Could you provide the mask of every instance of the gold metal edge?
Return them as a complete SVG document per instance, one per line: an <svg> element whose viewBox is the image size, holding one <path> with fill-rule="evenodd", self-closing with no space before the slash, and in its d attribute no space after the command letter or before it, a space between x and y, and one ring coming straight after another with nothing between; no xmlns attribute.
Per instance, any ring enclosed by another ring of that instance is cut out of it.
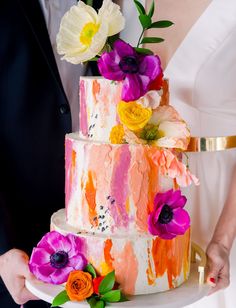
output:
<svg viewBox="0 0 236 308"><path fill-rule="evenodd" d="M205 152L220 151L233 148L236 148L236 135L234 136L230 136L210 137L191 137L190 140L188 147L186 151L187 152Z"/></svg>

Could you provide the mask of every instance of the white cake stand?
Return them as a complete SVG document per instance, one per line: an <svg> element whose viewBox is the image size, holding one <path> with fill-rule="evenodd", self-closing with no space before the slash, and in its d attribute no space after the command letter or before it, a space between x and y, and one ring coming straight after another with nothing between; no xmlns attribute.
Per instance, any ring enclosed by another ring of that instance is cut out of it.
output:
<svg viewBox="0 0 236 308"><path fill-rule="evenodd" d="M187 281L177 288L165 292L146 295L131 296L129 297L130 301L119 303L112 303L109 307L130 308L144 308L148 307L167 308L180 308L191 304L199 300L208 294L210 286L204 283L204 269L206 261L205 255L201 248L192 242L192 247L191 270L189 278ZM51 304L57 294L64 290L63 286L46 284L40 281L30 282L26 280L26 286L29 291L39 298ZM86 301L81 302L67 302L59 307L70 308L89 307ZM196 255L198 255L200 260L197 260Z"/></svg>

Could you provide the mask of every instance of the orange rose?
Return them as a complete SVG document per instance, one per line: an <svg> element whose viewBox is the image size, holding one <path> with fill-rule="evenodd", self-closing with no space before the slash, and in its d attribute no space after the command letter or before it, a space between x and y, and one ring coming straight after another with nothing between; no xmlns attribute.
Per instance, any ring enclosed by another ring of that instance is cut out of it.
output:
<svg viewBox="0 0 236 308"><path fill-rule="evenodd" d="M89 297L93 294L93 283L91 274L78 270L76 271L72 271L69 275L66 285L66 289L68 297L73 301L81 301Z"/></svg>

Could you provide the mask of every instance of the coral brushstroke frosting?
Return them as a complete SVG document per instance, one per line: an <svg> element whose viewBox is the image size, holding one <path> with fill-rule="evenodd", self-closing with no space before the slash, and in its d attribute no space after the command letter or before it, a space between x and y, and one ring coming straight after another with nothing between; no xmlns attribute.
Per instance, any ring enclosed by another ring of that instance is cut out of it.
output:
<svg viewBox="0 0 236 308"><path fill-rule="evenodd" d="M120 145L104 144L89 142L78 137L78 134L68 134L66 137L66 148L71 149L66 151L66 211L67 221L69 225L83 231L88 232L122 235L148 233L148 216L152 210L155 195L159 192L165 191L174 187L174 181L161 173L154 159L157 149L149 146L124 144Z"/></svg>
<svg viewBox="0 0 236 308"><path fill-rule="evenodd" d="M105 275L114 269L116 274L116 279L125 294L135 295L142 294L148 294L165 291L179 286L188 279L190 267L190 229L187 230L184 235L180 235L171 240L164 240L158 237L138 236L130 236L94 235L92 233L76 232L75 228L71 227L66 223L64 210L60 210L53 215L51 219L51 229L59 232L65 235L69 233L77 233L83 243L83 253L88 261L92 263L100 275Z"/></svg>

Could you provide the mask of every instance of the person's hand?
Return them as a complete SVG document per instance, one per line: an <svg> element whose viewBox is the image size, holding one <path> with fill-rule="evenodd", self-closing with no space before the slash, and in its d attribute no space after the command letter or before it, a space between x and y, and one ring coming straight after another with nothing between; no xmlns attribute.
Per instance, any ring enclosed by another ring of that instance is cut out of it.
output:
<svg viewBox="0 0 236 308"><path fill-rule="evenodd" d="M29 270L28 265L28 261L29 259L26 253L17 249L13 249L0 256L0 275L8 290L14 300L17 304L21 305L25 303L30 300L37 300L38 298L28 291L25 286L25 279L29 280L33 280L35 279Z"/></svg>
<svg viewBox="0 0 236 308"><path fill-rule="evenodd" d="M219 290L225 288L229 285L230 281L229 267L229 252L224 246L219 243L215 242L210 242L207 248L206 255L207 253L208 262L207 266L208 268L207 281L212 287L209 293L209 295L214 293Z"/></svg>

